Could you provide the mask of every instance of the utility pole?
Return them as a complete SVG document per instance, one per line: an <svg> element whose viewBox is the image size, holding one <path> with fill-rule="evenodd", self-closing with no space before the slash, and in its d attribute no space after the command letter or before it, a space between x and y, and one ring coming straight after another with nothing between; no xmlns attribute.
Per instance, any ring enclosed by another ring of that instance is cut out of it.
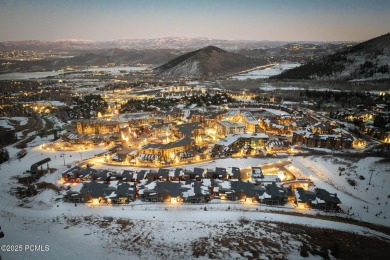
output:
<svg viewBox="0 0 390 260"><path fill-rule="evenodd" d="M63 153L61 153L62 157L63 157L64 165L65 167L65 154Z"/></svg>
<svg viewBox="0 0 390 260"><path fill-rule="evenodd" d="M369 181L369 184L367 185L370 185L372 177L372 176L374 169L371 169L369 170L371 173Z"/></svg>

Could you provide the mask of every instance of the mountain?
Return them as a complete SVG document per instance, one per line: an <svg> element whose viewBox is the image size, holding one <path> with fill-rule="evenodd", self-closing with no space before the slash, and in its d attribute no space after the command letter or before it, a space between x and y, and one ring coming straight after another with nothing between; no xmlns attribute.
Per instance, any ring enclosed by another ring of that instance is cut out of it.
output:
<svg viewBox="0 0 390 260"><path fill-rule="evenodd" d="M29 40L24 41L12 41L0 42L0 51L26 50L35 51L70 51L81 50L98 49L105 48L108 46L99 42L84 40L63 40L51 41Z"/></svg>
<svg viewBox="0 0 390 260"><path fill-rule="evenodd" d="M209 46L204 48L191 52L185 54L178 57L159 67L155 68L156 73L161 76L170 77L192 77L215 76L221 76L226 74L239 72L248 69L267 63L263 60L250 58L239 54L229 52L214 46Z"/></svg>
<svg viewBox="0 0 390 260"><path fill-rule="evenodd" d="M264 58L265 56L271 62L277 63L281 61L286 60L296 63L305 63L321 57L327 55L333 54L341 50L347 46L355 45L357 43L351 42L326 42L328 43L321 42L315 43L317 42L293 42L279 46L271 48L263 49L241 49L235 52L246 56L255 58L260 57Z"/></svg>
<svg viewBox="0 0 390 260"><path fill-rule="evenodd" d="M262 41L240 40L228 40L214 39L203 37L192 38L184 37L163 37L165 38L147 39L130 39L118 40L110 42L113 47L120 48L126 48L143 49L147 48L154 49L185 49L190 50L199 49L205 46L217 46L224 49L231 50L263 48L270 48L280 46L286 42L278 41Z"/></svg>
<svg viewBox="0 0 390 260"><path fill-rule="evenodd" d="M215 45L228 50L249 49L260 49L277 47L285 44L285 42L277 41L261 41L239 40L227 40L213 39L202 37L195 38L179 37L164 37L166 38L146 39L124 39L109 41L99 41L77 40L68 39L52 41L42 41L36 40L0 42L0 51L26 50L37 51L45 51L49 50L56 51L69 51L84 50L107 49L115 48L143 50L146 49L181 49L192 50L201 48L204 46Z"/></svg>
<svg viewBox="0 0 390 260"><path fill-rule="evenodd" d="M41 41L37 40L0 42L0 73L62 69L68 66L98 66L110 64L123 65L149 64L153 66L158 66L190 51L198 50L205 46L213 46L249 57L257 64L266 64L265 60L271 63L286 61L301 63L307 62L327 54L334 53L350 43L339 43L304 42L290 43L273 41L222 40L206 38L167 37L154 39L126 39L111 41L97 41L66 39L54 41Z"/></svg>
<svg viewBox="0 0 390 260"><path fill-rule="evenodd" d="M88 52L76 56L72 58L67 61L71 64L82 65L104 65L109 63L133 65L140 64L162 64L174 58L183 53L175 50L170 50L166 49L156 50L149 49L143 50L136 50L122 49L116 48L114 49L105 49Z"/></svg>
<svg viewBox="0 0 390 260"><path fill-rule="evenodd" d="M184 51L163 49L157 50L126 50L117 48L115 49L100 49L96 50L71 52L71 55L64 57L48 57L43 59L21 60L12 60L12 62L6 63L0 65L0 73L35 71L48 70L55 70L62 69L69 66L106 66L107 64L126 65L132 66L142 64L150 64L154 66L166 63L168 61L184 53Z"/></svg>
<svg viewBox="0 0 390 260"><path fill-rule="evenodd" d="M365 80L390 79L390 33L383 35L350 47L345 48L331 55L324 56L313 61L309 62L302 66L289 70L288 70L277 76L271 77L277 79L310 79L333 80Z"/></svg>

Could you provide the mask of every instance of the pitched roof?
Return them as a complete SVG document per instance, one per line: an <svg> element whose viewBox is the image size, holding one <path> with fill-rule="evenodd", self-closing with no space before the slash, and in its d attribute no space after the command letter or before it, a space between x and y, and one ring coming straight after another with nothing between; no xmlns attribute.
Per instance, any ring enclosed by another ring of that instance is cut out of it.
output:
<svg viewBox="0 0 390 260"><path fill-rule="evenodd" d="M153 143L143 146L143 149L168 149L172 148L185 146L191 144L191 143L193 140L192 139L188 137L184 137L174 142L172 142L165 144L157 144Z"/></svg>
<svg viewBox="0 0 390 260"><path fill-rule="evenodd" d="M195 175L199 175L199 177L202 177L205 171L205 169L201 168L195 167L193 172L194 172Z"/></svg>
<svg viewBox="0 0 390 260"><path fill-rule="evenodd" d="M237 177L237 178L241 177L241 173L240 168L236 167L232 167L232 170L230 175L233 177Z"/></svg>
<svg viewBox="0 0 390 260"><path fill-rule="evenodd" d="M230 127L228 128L234 127L241 128L245 128L245 125L244 124L236 123L228 121L218 121L217 123L226 127Z"/></svg>
<svg viewBox="0 0 390 260"><path fill-rule="evenodd" d="M185 173L183 169L181 168L176 168L174 172L174 177L180 177L181 175L185 175Z"/></svg>
<svg viewBox="0 0 390 260"><path fill-rule="evenodd" d="M215 144L223 146L229 146L231 145L241 138L248 139L267 139L269 138L268 135L267 135L263 133L258 133L252 134L248 133L246 134L228 134L225 138L218 140Z"/></svg>
<svg viewBox="0 0 390 260"><path fill-rule="evenodd" d="M216 168L215 172L217 173L219 177L225 177L227 176L227 172L226 168L216 167Z"/></svg>
<svg viewBox="0 0 390 260"><path fill-rule="evenodd" d="M117 187L117 188L116 192L117 196L124 197L134 196L135 192L135 190L134 185L132 185L129 183L119 183Z"/></svg>
<svg viewBox="0 0 390 260"><path fill-rule="evenodd" d="M160 168L157 173L159 177L160 177L168 178L169 176L170 169L169 171L169 169L161 168Z"/></svg>
<svg viewBox="0 0 390 260"><path fill-rule="evenodd" d="M182 186L183 192L183 197L198 197L208 195L209 193L208 187L204 186L198 182L193 180L190 180L186 182L186 185Z"/></svg>
<svg viewBox="0 0 390 260"><path fill-rule="evenodd" d="M201 129L204 127L202 127L200 122L196 122L192 123L184 124L180 125L176 125L174 126L177 130L180 133L186 137L190 137L193 136L193 131L197 129Z"/></svg>
<svg viewBox="0 0 390 260"><path fill-rule="evenodd" d="M299 187L295 189L295 196L298 202L307 202L314 201L316 199L316 195L315 193L311 191L305 190L303 188Z"/></svg>
<svg viewBox="0 0 390 260"><path fill-rule="evenodd" d="M138 171L137 174L137 179L140 180L144 179L146 177L147 171L145 170L140 170L142 171Z"/></svg>
<svg viewBox="0 0 390 260"><path fill-rule="evenodd" d="M174 197L176 196L180 196L182 191L181 189L180 191L181 183L179 182L157 182L157 183L154 189L156 192L157 193L167 193Z"/></svg>
<svg viewBox="0 0 390 260"><path fill-rule="evenodd" d="M263 188L259 186L255 186L255 184L250 182L238 181L231 181L231 190L237 193L238 192L243 193L248 197L257 197L261 195L264 191L264 188Z"/></svg>
<svg viewBox="0 0 390 260"><path fill-rule="evenodd" d="M287 197L286 193L282 188L278 186L274 183L270 184L269 184L264 188L266 189L266 193L272 197L273 198L278 198L282 199Z"/></svg>
<svg viewBox="0 0 390 260"><path fill-rule="evenodd" d="M113 188L109 188L109 185L104 183L100 183L95 181L91 181L91 182L84 183L84 184L80 191L80 194L89 194L94 198L104 197L108 195L114 190L116 190Z"/></svg>
<svg viewBox="0 0 390 260"><path fill-rule="evenodd" d="M326 202L324 203L334 203L338 204L341 203L340 199L338 198L336 193L332 194L333 193L330 193L324 189L317 188L316 187L315 192L318 198L322 200Z"/></svg>
<svg viewBox="0 0 390 260"><path fill-rule="evenodd" d="M124 170L121 175L119 179L123 181L130 181L133 177L134 171L132 171Z"/></svg>

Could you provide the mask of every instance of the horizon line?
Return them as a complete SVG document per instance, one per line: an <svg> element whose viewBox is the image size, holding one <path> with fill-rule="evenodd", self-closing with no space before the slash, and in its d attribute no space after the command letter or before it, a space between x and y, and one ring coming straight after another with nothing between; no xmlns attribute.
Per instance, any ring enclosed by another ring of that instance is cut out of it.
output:
<svg viewBox="0 0 390 260"><path fill-rule="evenodd" d="M230 39L212 38L204 36L193 37L181 36L171 36L151 38L119 38L115 39L97 40L84 39L70 38L63 38L50 40L42 39L35 39L13 40L1 40L0 42L18 42L31 41L54 42L68 41L81 42L109 42L125 40L146 40L169 39L176 39L174 38L181 39L179 38L186 39L202 39L216 41L223 41L238 42L242 41L247 42L283 42L287 43L300 42L320 42L324 43L337 42L361 42L366 41L386 34L383 34L369 39L359 40L264 40L242 39Z"/></svg>

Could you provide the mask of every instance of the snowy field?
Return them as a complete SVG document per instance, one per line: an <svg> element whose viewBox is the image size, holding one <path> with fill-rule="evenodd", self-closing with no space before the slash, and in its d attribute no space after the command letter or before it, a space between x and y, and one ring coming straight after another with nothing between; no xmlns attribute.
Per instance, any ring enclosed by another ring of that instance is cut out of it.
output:
<svg viewBox="0 0 390 260"><path fill-rule="evenodd" d="M64 102L58 101L43 100L41 101L36 101L37 104L49 104L55 107L62 106L66 106L66 104Z"/></svg>
<svg viewBox="0 0 390 260"><path fill-rule="evenodd" d="M45 78L51 76L57 76L63 73L64 72L51 71L47 71L49 72L18 72L12 73L0 74L0 80L21 80L34 79Z"/></svg>
<svg viewBox="0 0 390 260"><path fill-rule="evenodd" d="M302 64L296 63L281 63L283 64L278 64L272 67L266 68L264 69L254 70L241 74L240 74L231 78L239 80L256 79L262 79L269 78L269 77L281 74L283 71L297 67L301 65Z"/></svg>
<svg viewBox="0 0 390 260"><path fill-rule="evenodd" d="M12 73L0 74L0 80L19 80L36 79L50 77L57 76L64 73L64 71L48 71L46 72L22 72ZM101 71L106 73L110 73L114 75L120 74L121 69L122 70L127 72L132 71L138 71L147 69L147 67L137 67L125 66L121 67L117 66L119 67L99 67L82 70L79 71L82 72L99 72Z"/></svg>
<svg viewBox="0 0 390 260"><path fill-rule="evenodd" d="M342 203L342 207L352 218L363 221L381 225L390 226L390 207L388 203L390 196L390 163L380 163L378 158L371 157L362 159L356 162L334 158L329 156L324 158L308 157L294 157L292 167L298 168L303 175L312 179L317 187L325 189L332 193L337 193ZM356 182L355 187L348 183L348 178ZM346 169L339 175L339 167ZM372 168L372 179L370 185L368 185L371 173Z"/></svg>
<svg viewBox="0 0 390 260"><path fill-rule="evenodd" d="M16 125L22 126L27 124L28 122L28 118L26 117L0 117L0 126L8 129L13 130ZM12 121L16 121L17 122L12 122Z"/></svg>
<svg viewBox="0 0 390 260"><path fill-rule="evenodd" d="M294 259L299 257L299 249L308 237L297 232L287 224L300 224L317 229L324 228L362 235L368 239L380 238L389 240L390 236L365 227L315 218L318 214L326 216L336 215L313 210L299 211L289 204L284 207L270 207L265 205L215 201L200 205L149 203L136 202L123 206L92 206L80 204L63 203L56 191L44 190L34 197L19 200L9 193L10 188L18 185L13 177L29 169L30 165L44 158L51 157L50 167L58 169L53 173L44 175L38 182L56 183L65 169L63 157L57 152L40 150L39 146L50 139L37 137L28 147L26 156L20 160L14 158L19 149L8 147L12 160L1 165L0 176L0 225L6 236L0 240L2 245L36 245L49 246L49 251L39 252L0 252L2 259L84 259L88 257L94 259L191 259L199 256L201 260L212 257L222 259L244 259L251 256L256 258L269 259L276 257ZM331 157L291 157L292 164L288 169L299 177L311 177L316 186L338 194L345 209L353 219L389 226L390 211L387 204L389 197L390 165L378 162L379 158L367 158L354 161L338 159ZM220 167L238 167L242 168L276 162L278 158L227 158L183 167L191 169L195 167L211 168ZM80 158L79 152L64 152L66 165L74 165ZM91 158L105 149L83 151L82 159ZM132 167L116 167L96 164L93 168L102 168L121 171ZM305 213L307 217L279 214L279 213ZM348 183L347 178L356 180L356 185L352 186ZM371 172L373 175L370 186L368 182ZM338 212L336 216L346 216ZM269 249L279 247L279 251ZM310 259L322 259L317 256ZM341 173L339 167L345 168Z"/></svg>
<svg viewBox="0 0 390 260"><path fill-rule="evenodd" d="M113 75L121 74L122 72L120 71L127 71L125 72L135 71L139 71L147 69L147 67L142 67L124 66L118 66L114 67L101 67L91 68L84 70L81 71L84 72L102 72L109 73Z"/></svg>
<svg viewBox="0 0 390 260"><path fill-rule="evenodd" d="M277 87L270 85L272 84L266 83L264 83L258 88L262 91L272 91L279 90L292 91L305 90L305 88L293 86L283 87Z"/></svg>

